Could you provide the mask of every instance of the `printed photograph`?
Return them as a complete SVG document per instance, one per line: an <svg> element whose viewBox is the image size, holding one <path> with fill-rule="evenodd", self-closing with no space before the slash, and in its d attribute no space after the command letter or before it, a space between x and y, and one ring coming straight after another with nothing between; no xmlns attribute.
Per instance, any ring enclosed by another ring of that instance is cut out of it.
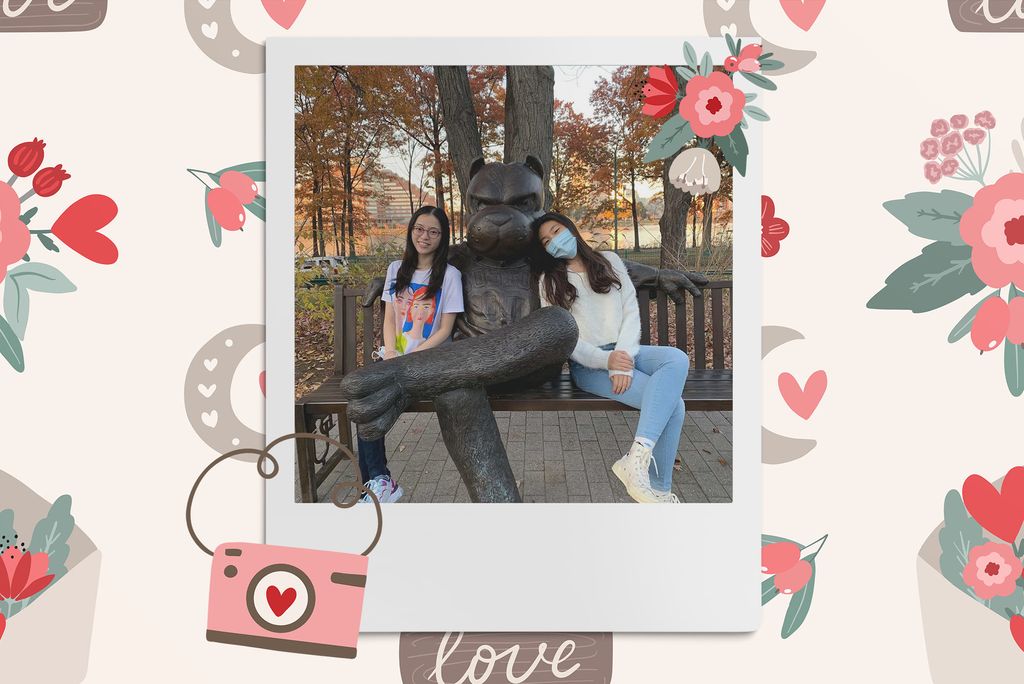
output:
<svg viewBox="0 0 1024 684"><path fill-rule="evenodd" d="M738 68L712 67L709 57L690 66L296 66L294 102L295 168L294 242L296 431L330 435L357 454L358 467L336 449L304 439L297 452L296 501L330 502L334 496L385 503L728 503L732 501L732 348L733 170L744 173L746 116L761 113L733 80Z"/></svg>

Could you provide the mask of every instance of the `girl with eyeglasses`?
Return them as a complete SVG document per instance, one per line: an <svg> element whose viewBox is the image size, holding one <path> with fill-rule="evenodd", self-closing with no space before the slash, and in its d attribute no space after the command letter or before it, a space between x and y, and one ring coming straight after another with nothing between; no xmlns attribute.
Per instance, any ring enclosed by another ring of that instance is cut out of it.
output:
<svg viewBox="0 0 1024 684"><path fill-rule="evenodd" d="M448 264L448 251L450 238L449 219L443 210L432 206L423 206L414 213L409 221L403 258L389 264L382 299L385 303L383 328L384 342L383 359L387 360L403 354L425 350L448 342L451 338L456 315L464 310L461 274L455 267ZM399 501L404 491L393 479L387 467L384 437L370 442L359 438L359 463L362 479L382 503ZM369 496L363 496L361 502L370 502Z"/></svg>

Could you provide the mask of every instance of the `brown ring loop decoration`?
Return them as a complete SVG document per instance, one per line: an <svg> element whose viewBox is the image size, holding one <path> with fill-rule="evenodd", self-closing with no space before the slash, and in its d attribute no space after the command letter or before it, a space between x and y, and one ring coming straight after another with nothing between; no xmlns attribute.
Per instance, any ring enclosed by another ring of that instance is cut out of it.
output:
<svg viewBox="0 0 1024 684"><path fill-rule="evenodd" d="M354 466L358 469L358 462L351 449L334 439L327 436L313 433L293 433L279 437L267 444L265 450L251 447L240 448L224 454L216 458L200 473L191 490L187 501L185 514L187 528L191 537L198 547L208 555L213 556L214 552L204 545L196 533L192 523L191 511L195 495L201 482L213 467L225 460L246 454L258 454L256 462L257 473L263 478L269 480L279 473L279 464L276 458L270 454L271 449L286 440L307 438L324 442L339 449L339 452L352 461ZM362 484L357 482L339 482L332 490L331 497L335 506L344 509L350 508L357 503L359 497L350 502L345 502L338 497L344 487L352 487L369 496L374 505L377 517L377 531L370 544L360 555L368 555L377 545L381 537L383 523L381 505L376 495ZM273 468L268 471L264 466L268 461Z"/></svg>

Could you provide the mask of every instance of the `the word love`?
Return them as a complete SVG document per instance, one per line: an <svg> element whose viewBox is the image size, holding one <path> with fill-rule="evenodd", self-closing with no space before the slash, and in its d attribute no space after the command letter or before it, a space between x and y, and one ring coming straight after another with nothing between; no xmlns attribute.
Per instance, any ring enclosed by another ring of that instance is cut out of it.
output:
<svg viewBox="0 0 1024 684"><path fill-rule="evenodd" d="M536 684L540 682L574 684L607 684L611 681L612 665L612 635L607 633L401 633L399 650L400 668L403 684Z"/></svg>
<svg viewBox="0 0 1024 684"><path fill-rule="evenodd" d="M0 32L46 32L87 31L95 28L103 22L107 8L107 0L3 0L0 6Z"/></svg>
<svg viewBox="0 0 1024 684"><path fill-rule="evenodd" d="M1024 0L948 0L949 12L955 27L961 32L1024 32Z"/></svg>

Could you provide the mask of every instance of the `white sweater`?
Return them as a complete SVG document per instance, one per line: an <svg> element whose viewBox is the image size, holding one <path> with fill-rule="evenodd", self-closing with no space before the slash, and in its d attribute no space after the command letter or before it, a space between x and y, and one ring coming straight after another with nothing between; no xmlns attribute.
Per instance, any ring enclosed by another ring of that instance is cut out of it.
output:
<svg viewBox="0 0 1024 684"><path fill-rule="evenodd" d="M579 330L578 342L571 356L572 360L586 367L606 370L611 352L598 348L613 343L616 350L626 351L634 360L639 350L640 334L640 321L635 289L623 262L615 252L601 252L611 265L621 284L621 289L613 285L607 294L593 292L586 275L568 271L569 282L575 286L578 295L570 311L576 322ZM540 284L540 297L543 306L551 306L545 296L545 276L541 275ZM632 371L609 371L610 375L632 375Z"/></svg>

